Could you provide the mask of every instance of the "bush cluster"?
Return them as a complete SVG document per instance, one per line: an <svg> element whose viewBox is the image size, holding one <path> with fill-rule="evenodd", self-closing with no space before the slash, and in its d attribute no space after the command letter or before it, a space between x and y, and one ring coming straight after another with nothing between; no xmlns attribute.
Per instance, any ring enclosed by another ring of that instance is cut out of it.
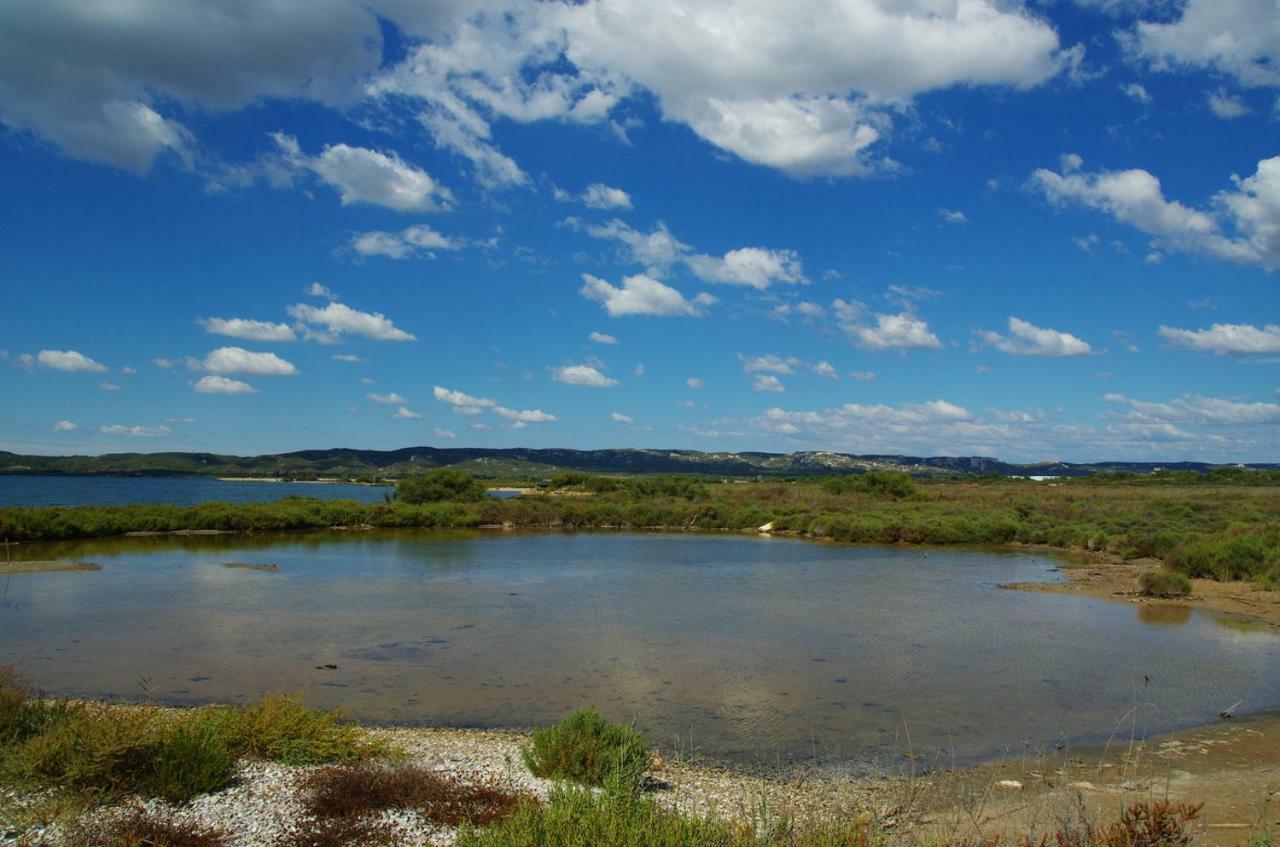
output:
<svg viewBox="0 0 1280 847"><path fill-rule="evenodd" d="M589 786L600 786L611 780L617 785L630 786L638 785L648 764L648 747L642 736L631 726L609 722L593 708L578 710L556 724L533 731L530 743L524 752L524 760L531 772L540 777L570 781Z"/></svg>

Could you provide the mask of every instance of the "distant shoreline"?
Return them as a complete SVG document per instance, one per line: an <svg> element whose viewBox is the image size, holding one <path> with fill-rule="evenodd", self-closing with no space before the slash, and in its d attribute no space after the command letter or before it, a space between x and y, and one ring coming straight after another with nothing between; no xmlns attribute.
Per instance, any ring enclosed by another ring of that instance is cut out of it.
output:
<svg viewBox="0 0 1280 847"><path fill-rule="evenodd" d="M386 482L365 482L334 478L323 478L311 480L300 480L272 477L227 477L219 476L214 479L220 482L251 482L274 483L309 484L334 484L357 485L372 487L394 487L394 483Z"/></svg>

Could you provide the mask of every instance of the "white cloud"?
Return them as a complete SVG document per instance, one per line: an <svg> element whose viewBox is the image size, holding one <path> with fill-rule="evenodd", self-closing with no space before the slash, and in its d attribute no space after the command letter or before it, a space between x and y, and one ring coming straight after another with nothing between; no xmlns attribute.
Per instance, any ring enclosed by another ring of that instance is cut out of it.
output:
<svg viewBox="0 0 1280 847"><path fill-rule="evenodd" d="M624 190L599 183L592 183L580 195L581 202L588 207L598 209L622 209L627 210L632 208L632 201L630 195Z"/></svg>
<svg viewBox="0 0 1280 847"><path fill-rule="evenodd" d="M364 361L360 356L353 354L333 354L331 357L332 360L350 363L360 363Z"/></svg>
<svg viewBox="0 0 1280 847"><path fill-rule="evenodd" d="M211 394L248 394L257 393L257 390L245 382L217 375L208 375L197 381L193 387L196 392Z"/></svg>
<svg viewBox="0 0 1280 847"><path fill-rule="evenodd" d="M850 335L855 345L872 350L900 349L898 350L941 348L941 342L924 321L907 311L897 314L870 313L862 303L838 299L832 302L841 329Z"/></svg>
<svg viewBox="0 0 1280 847"><path fill-rule="evenodd" d="M1163 326L1159 327L1159 334L1174 346L1222 355L1280 354L1280 324L1269 324L1260 328L1249 324L1237 324L1215 323L1209 329L1192 330Z"/></svg>
<svg viewBox="0 0 1280 847"><path fill-rule="evenodd" d="M1154 237L1153 245L1156 249L1201 253L1244 264L1257 264L1270 271L1280 265L1280 156L1260 161L1254 174L1244 178L1232 176L1236 188L1215 194L1211 210L1199 210L1165 199L1158 179L1145 170L1087 173L1064 169L1061 174L1042 168L1034 172L1028 184L1043 193L1050 202L1061 205L1074 203L1097 209ZM1222 222L1229 223L1235 235L1224 234Z"/></svg>
<svg viewBox="0 0 1280 847"><path fill-rule="evenodd" d="M610 413L610 419L615 422L620 423L629 424L634 423L634 419L627 415L615 411Z"/></svg>
<svg viewBox="0 0 1280 847"><path fill-rule="evenodd" d="M189 360L189 366L194 370L202 370L217 374L242 374L288 376L299 374L293 364L271 352L253 352L237 347L223 347L212 351L202 360Z"/></svg>
<svg viewBox="0 0 1280 847"><path fill-rule="evenodd" d="M441 428L433 428L433 433L437 438L446 439L454 439L458 436L452 431Z"/></svg>
<svg viewBox="0 0 1280 847"><path fill-rule="evenodd" d="M380 313L370 313L358 311L338 302L331 302L322 308L304 304L298 304L288 307L288 314L304 327L306 337L325 342L335 341L340 335L351 334L381 341L409 341L416 340L414 336L396 327L391 320Z"/></svg>
<svg viewBox="0 0 1280 847"><path fill-rule="evenodd" d="M685 259L691 271L699 278L707 282L748 286L760 290L768 289L773 283L797 284L806 282L798 255L792 250L776 250L754 247L748 247L729 251L721 258L705 255L692 255Z"/></svg>
<svg viewBox="0 0 1280 847"><path fill-rule="evenodd" d="M688 387L693 390L701 390L704 386L704 382L701 378L695 377L688 377L685 382Z"/></svg>
<svg viewBox="0 0 1280 847"><path fill-rule="evenodd" d="M238 318L225 319L219 318L208 318L198 320L208 333L222 335L245 340L264 342L280 342L293 341L296 337L293 329L286 324Z"/></svg>
<svg viewBox="0 0 1280 847"><path fill-rule="evenodd" d="M394 152L387 152L340 144L326 146L318 156L310 157L302 154L295 139L278 133L272 136L290 164L313 172L323 181L338 191L342 205L367 204L379 206L403 213L441 211L450 209L455 203L452 192L440 184L425 171L405 162Z"/></svg>
<svg viewBox="0 0 1280 847"><path fill-rule="evenodd" d="M54 424L53 429L56 432L71 432L75 431L79 428L77 424L69 420L59 420Z"/></svg>
<svg viewBox="0 0 1280 847"><path fill-rule="evenodd" d="M588 339L594 342L605 345L615 345L618 343L618 339L611 335L594 331L589 334Z"/></svg>
<svg viewBox="0 0 1280 847"><path fill-rule="evenodd" d="M596 368L588 365L569 365L552 369L552 379L565 384L582 387L601 388L613 387L619 384L617 380L607 377Z"/></svg>
<svg viewBox="0 0 1280 847"><path fill-rule="evenodd" d="M715 299L701 293L690 302L679 291L656 280L642 274L625 277L621 288L615 287L604 280L589 274L581 274L584 283L580 292L586 299L601 303L611 317L638 315L657 316L702 316L701 306L710 305Z"/></svg>
<svg viewBox="0 0 1280 847"><path fill-rule="evenodd" d="M778 377L770 374L757 374L754 379L753 384L753 390L759 392L763 392L784 393L786 389Z"/></svg>
<svg viewBox="0 0 1280 847"><path fill-rule="evenodd" d="M386 394L370 393L366 395L367 399L379 404L391 405L404 404L408 402L408 399L394 392Z"/></svg>
<svg viewBox="0 0 1280 847"><path fill-rule="evenodd" d="M871 371L853 371L848 375L856 381L867 382L872 382L877 379L877 375Z"/></svg>
<svg viewBox="0 0 1280 847"><path fill-rule="evenodd" d="M768 354L756 357L739 354L738 357L743 366L743 370L748 373L761 372L767 372L781 374L790 374L794 372L794 368L802 364L800 360L795 357L783 358L773 354Z"/></svg>
<svg viewBox="0 0 1280 847"><path fill-rule="evenodd" d="M381 256L393 259L435 258L435 251L456 251L464 246L462 241L444 235L425 225L414 225L397 232L373 231L356 234L351 241L351 249L361 257Z"/></svg>
<svg viewBox="0 0 1280 847"><path fill-rule="evenodd" d="M968 219L964 212L956 210L952 210L940 207L937 212L944 222L951 224L964 224L968 222Z"/></svg>
<svg viewBox="0 0 1280 847"><path fill-rule="evenodd" d="M1238 96L1222 90L1209 93L1207 101L1210 111L1216 116L1225 120L1230 120L1244 116L1251 111L1243 99Z"/></svg>
<svg viewBox="0 0 1280 847"><path fill-rule="evenodd" d="M153 364L157 367L163 369L168 369L173 367L173 361L165 358L157 357L152 359Z"/></svg>
<svg viewBox="0 0 1280 847"><path fill-rule="evenodd" d="M979 331L978 335L983 343L1008 354L1019 356L1072 357L1092 354L1092 349L1088 343L1069 333L1039 327L1011 315L1008 320L1008 336L992 331Z"/></svg>
<svg viewBox="0 0 1280 847"><path fill-rule="evenodd" d="M121 386L117 384L108 382L101 382L99 385L102 390L113 392L121 390Z"/></svg>
<svg viewBox="0 0 1280 847"><path fill-rule="evenodd" d="M332 301L336 301L339 297L333 291L326 286L318 282L311 282L302 292L308 295Z"/></svg>
<svg viewBox="0 0 1280 847"><path fill-rule="evenodd" d="M123 435L133 437L165 437L172 433L171 429L166 426L151 427L138 425L128 426L114 424L100 426L98 431L103 434L114 435Z"/></svg>
<svg viewBox="0 0 1280 847"><path fill-rule="evenodd" d="M404 406L400 406L391 416L395 419L419 419L423 416L421 414L413 411Z"/></svg>
<svg viewBox="0 0 1280 847"><path fill-rule="evenodd" d="M123 375L130 376L138 374L135 368L129 366L121 367L121 372Z"/></svg>
<svg viewBox="0 0 1280 847"><path fill-rule="evenodd" d="M74 350L40 350L34 360L42 367L67 372L83 372L100 373L109 370L106 366Z"/></svg>
<svg viewBox="0 0 1280 847"><path fill-rule="evenodd" d="M811 366L811 371L816 375L835 380L839 380L840 376L836 368L826 361L821 361Z"/></svg>
<svg viewBox="0 0 1280 847"><path fill-rule="evenodd" d="M498 405L493 407L493 412L501 417L521 424L545 422L553 422L557 420L556 416L538 409L528 410L514 410Z"/></svg>
<svg viewBox="0 0 1280 847"><path fill-rule="evenodd" d="M1152 99L1150 95L1144 86L1138 83L1128 83L1120 86L1122 92L1136 101L1145 105L1150 103Z"/></svg>
<svg viewBox="0 0 1280 847"><path fill-rule="evenodd" d="M448 389L436 385L433 390L433 394L436 400L455 407L481 409L494 407L496 403L490 399L471 396L461 392Z"/></svg>
<svg viewBox="0 0 1280 847"><path fill-rule="evenodd" d="M1272 0L1187 0L1176 20L1165 22L1140 21L1126 39L1126 44L1134 56L1148 62L1154 70L1167 71L1186 68L1210 69L1233 77L1242 85L1256 87L1280 85L1280 11Z"/></svg>
<svg viewBox="0 0 1280 847"><path fill-rule="evenodd" d="M1128 398L1129 412L1118 414L1125 420L1142 423L1218 426L1280 424L1280 403L1242 402L1199 395L1184 395L1167 403L1149 402Z"/></svg>

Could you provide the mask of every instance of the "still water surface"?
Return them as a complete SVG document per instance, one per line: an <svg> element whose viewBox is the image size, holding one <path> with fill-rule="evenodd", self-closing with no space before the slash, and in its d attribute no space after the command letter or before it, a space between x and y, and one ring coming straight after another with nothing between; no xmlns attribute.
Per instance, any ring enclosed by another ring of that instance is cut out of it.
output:
<svg viewBox="0 0 1280 847"><path fill-rule="evenodd" d="M811 757L850 762L898 762L906 748L963 761L1044 745L1097 741L1130 731L1125 717L1137 703L1137 728L1164 729L1204 722L1238 700L1248 712L1280 705L1280 637L1228 626L1200 613L1160 614L1131 604L1002 590L1002 582L1056 578L1053 560L1032 555L929 549L852 547L750 537L606 533L521 535L381 532L354 534L119 540L23 550L23 557L58 556L98 562L101 572L12 575L0 606L0 661L18 661L29 676L53 692L138 697L142 686L165 702L250 700L270 691L301 692L307 702L371 721L518 727L554 720L573 708L593 703L615 719L632 719L654 742L694 746L707 757L745 762L777 762ZM228 561L279 565L275 572L226 568Z"/></svg>
<svg viewBox="0 0 1280 847"><path fill-rule="evenodd" d="M221 481L212 477L135 477L0 475L0 507L18 506L33 507L99 505L124 505L132 503L147 503L186 506L209 501L241 503L274 501L289 496L329 499L346 499L364 502L383 502L385 493L394 492L393 487L335 483L259 482Z"/></svg>

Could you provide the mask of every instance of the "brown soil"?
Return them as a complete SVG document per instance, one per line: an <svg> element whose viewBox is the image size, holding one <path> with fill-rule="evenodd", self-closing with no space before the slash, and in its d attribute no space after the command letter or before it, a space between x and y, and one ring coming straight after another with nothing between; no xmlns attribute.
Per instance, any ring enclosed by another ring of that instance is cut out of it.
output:
<svg viewBox="0 0 1280 847"><path fill-rule="evenodd" d="M1222 615L1223 622L1230 626L1233 621L1243 626L1253 624L1280 631L1280 591L1268 591L1246 582L1220 582L1195 578L1191 597L1184 599L1162 599L1143 597L1138 590L1138 578L1143 571L1162 567L1157 560L1140 560L1128 562L1098 561L1065 565L1058 571L1068 579L1060 583L1013 583L1001 587L1030 592L1082 595L1143 605L1142 614L1171 623L1178 614L1188 614L1192 608Z"/></svg>

